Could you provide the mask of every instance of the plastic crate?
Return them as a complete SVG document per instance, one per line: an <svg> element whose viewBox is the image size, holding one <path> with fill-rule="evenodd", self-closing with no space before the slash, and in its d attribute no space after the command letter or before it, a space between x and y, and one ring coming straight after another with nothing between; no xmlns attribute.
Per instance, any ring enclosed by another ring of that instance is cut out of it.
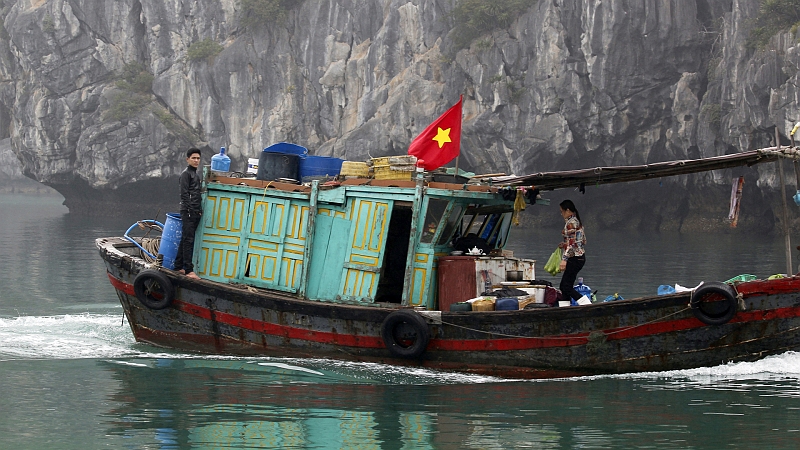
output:
<svg viewBox="0 0 800 450"><path fill-rule="evenodd" d="M412 180L413 171L407 171L395 170L388 166L373 166L373 175L374 179L379 180Z"/></svg>
<svg viewBox="0 0 800 450"><path fill-rule="evenodd" d="M402 155L398 156L394 156L371 158L369 164L375 166L383 166L387 165L392 166L414 166L417 161L417 157L410 155Z"/></svg>
<svg viewBox="0 0 800 450"><path fill-rule="evenodd" d="M370 169L367 163L365 162L344 161L341 166L340 175L345 176L351 177L368 178L370 175Z"/></svg>
<svg viewBox="0 0 800 450"><path fill-rule="evenodd" d="M407 155L401 156L391 156L387 157L371 158L370 164L373 168L373 177L378 180L411 180L415 171L416 157Z"/></svg>

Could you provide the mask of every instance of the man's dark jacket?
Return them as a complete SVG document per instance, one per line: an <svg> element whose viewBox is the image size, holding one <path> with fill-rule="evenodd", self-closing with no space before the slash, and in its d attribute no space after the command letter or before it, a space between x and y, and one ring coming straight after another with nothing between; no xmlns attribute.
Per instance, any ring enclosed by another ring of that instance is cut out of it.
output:
<svg viewBox="0 0 800 450"><path fill-rule="evenodd" d="M199 216L202 214L201 193L201 181L196 168L189 166L181 173L180 180L180 206L181 212L188 212L190 216Z"/></svg>

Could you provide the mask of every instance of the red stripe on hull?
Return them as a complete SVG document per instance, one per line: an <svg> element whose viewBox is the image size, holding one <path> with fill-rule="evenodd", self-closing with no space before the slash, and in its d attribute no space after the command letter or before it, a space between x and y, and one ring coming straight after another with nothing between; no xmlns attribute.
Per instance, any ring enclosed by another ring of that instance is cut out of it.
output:
<svg viewBox="0 0 800 450"><path fill-rule="evenodd" d="M380 336L364 336L317 331L275 324L234 315L175 300L173 306L186 314L263 334L313 342L359 348L384 348L385 344ZM576 333L568 335L541 337L517 337L511 338L458 340L432 339L426 350L457 351L504 351L562 347L586 345L589 339L589 333ZM650 323L637 326L602 330L607 340L618 340L643 337L707 327L707 325L692 316L692 318ZM787 307L773 310L742 312L737 313L730 323L739 323L800 317L800 307ZM109 273L109 278L114 287L125 294L134 295L133 286L118 279ZM769 288L769 294L780 294L800 288L800 281L786 282L782 289ZM753 286L753 289L740 289L753 295L766 294L766 286Z"/></svg>
<svg viewBox="0 0 800 450"><path fill-rule="evenodd" d="M362 348L385 348L381 337L353 335L310 330L265 322L218 311L213 311L207 308L177 300L172 303L174 307L183 312L203 319L273 336L280 336L290 339L297 339L320 343ZM112 285L118 290L129 295L135 296L133 286L107 273Z"/></svg>
<svg viewBox="0 0 800 450"><path fill-rule="evenodd" d="M429 350L458 351L503 351L587 345L589 333L577 333L569 335L541 337L520 337L500 339L472 340L431 340L427 348ZM643 337L707 327L710 326L693 317L688 319L683 319L652 323L638 326L602 330L606 340L619 340ZM800 317L800 308L790 307L766 311L740 312L728 323L741 323Z"/></svg>
<svg viewBox="0 0 800 450"><path fill-rule="evenodd" d="M122 292L129 295L135 296L133 285L127 283L115 277L109 272L107 272L108 277L113 287Z"/></svg>
<svg viewBox="0 0 800 450"><path fill-rule="evenodd" d="M384 348L385 346L381 338L377 337L343 334L310 330L269 323L208 309L176 300L173 304L181 311L201 318L269 335L280 336L290 339L297 339L321 343L363 348Z"/></svg>
<svg viewBox="0 0 800 450"><path fill-rule="evenodd" d="M556 369L545 369L498 365L494 364L469 364L458 362L414 360L368 356L352 356L351 360L384 364L388 363L401 366L422 367L438 370L443 370L510 378L547 379L591 375L595 372L587 371ZM174 348L177 341L185 344L182 348L192 350L203 351L213 347L222 352L228 352L233 354L284 357L321 357L319 353L305 354L294 349L278 348L265 348L257 346L249 346L242 342L229 339L217 339L212 336L207 336L184 333L155 331L144 328L138 328L136 334L139 341L149 343L153 345ZM342 356L339 354L330 354L330 357Z"/></svg>

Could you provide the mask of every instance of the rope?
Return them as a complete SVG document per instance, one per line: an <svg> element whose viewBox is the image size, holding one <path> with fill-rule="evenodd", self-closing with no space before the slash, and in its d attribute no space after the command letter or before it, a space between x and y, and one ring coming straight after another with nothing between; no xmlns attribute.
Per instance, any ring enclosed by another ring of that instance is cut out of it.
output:
<svg viewBox="0 0 800 450"><path fill-rule="evenodd" d="M157 255L159 251L161 238L142 238L141 245L145 250L151 254ZM151 263L155 262L155 259L151 257L146 253L140 251L142 258L148 262Z"/></svg>
<svg viewBox="0 0 800 450"><path fill-rule="evenodd" d="M491 332L466 327L443 321L442 324L451 326L479 333L488 334L502 337L522 339L543 339L554 340L552 339L569 340L579 339L582 337L562 337L554 336L550 337L532 336L528 336L510 335L501 333ZM691 309L691 307L688 307L656 319L633 326L610 332L598 331L605 336L609 336L615 334L631 330L652 323L663 320L671 316L679 314ZM588 339L588 336L584 338Z"/></svg>
<svg viewBox="0 0 800 450"><path fill-rule="evenodd" d="M261 202L263 203L265 197L268 189L271 185L273 182L274 181L269 181L265 187L263 192Z"/></svg>
<svg viewBox="0 0 800 450"><path fill-rule="evenodd" d="M142 248L151 254L157 255L160 247L161 238L159 237L155 238L147 237L153 229L160 233L163 231L161 227L155 224L138 221L137 223L140 229L147 229L145 237L141 238L141 244ZM154 258L150 257L147 253L140 251L140 257L149 263L155 262Z"/></svg>

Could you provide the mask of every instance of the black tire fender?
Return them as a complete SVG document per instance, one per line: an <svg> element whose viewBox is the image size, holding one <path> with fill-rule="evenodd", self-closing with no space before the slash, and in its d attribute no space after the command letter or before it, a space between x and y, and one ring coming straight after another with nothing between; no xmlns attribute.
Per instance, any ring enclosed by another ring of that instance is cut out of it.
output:
<svg viewBox="0 0 800 450"><path fill-rule="evenodd" d="M427 323L421 315L409 310L398 310L388 315L384 320L381 327L381 336L388 350L395 356L406 358L418 358L423 354L430 340L430 332ZM403 341L412 340L411 345L406 345Z"/></svg>
<svg viewBox="0 0 800 450"><path fill-rule="evenodd" d="M737 294L731 286L725 283L719 282L704 282L693 292L690 303L693 313L697 319L706 324L711 325L720 325L726 323L732 319L738 310ZM707 303L710 304L716 304L722 306L716 306L712 312L704 305L706 298L715 294L722 297L722 300Z"/></svg>
<svg viewBox="0 0 800 450"><path fill-rule="evenodd" d="M172 283L166 275L156 270L148 269L140 272L135 278L133 285L135 294L138 300L147 307L151 309L158 310L168 307L174 299L175 293L174 288Z"/></svg>

